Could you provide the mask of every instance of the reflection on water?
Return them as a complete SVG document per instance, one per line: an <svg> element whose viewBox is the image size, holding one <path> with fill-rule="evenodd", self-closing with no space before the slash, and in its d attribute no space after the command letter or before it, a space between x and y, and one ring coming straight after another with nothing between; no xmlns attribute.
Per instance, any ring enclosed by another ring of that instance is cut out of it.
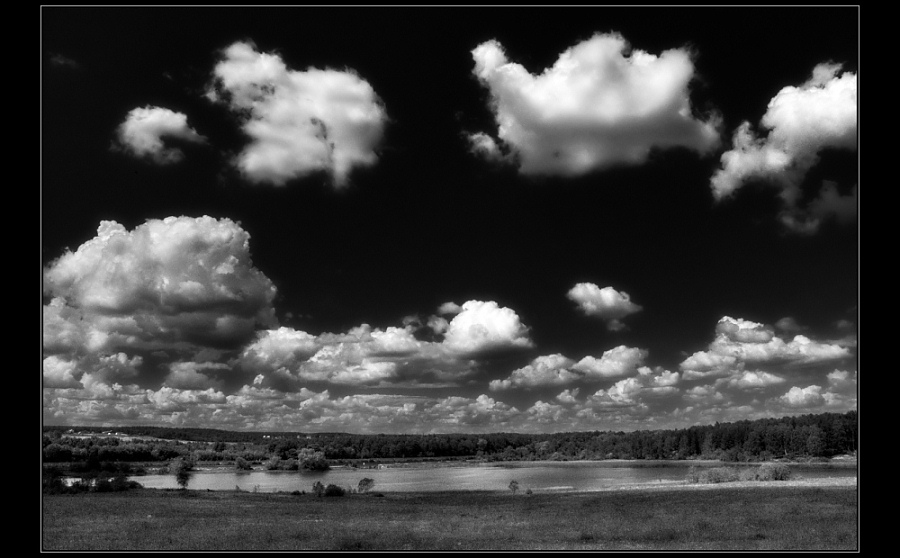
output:
<svg viewBox="0 0 900 558"><path fill-rule="evenodd" d="M355 489L362 478L374 479L374 491L397 492L414 492L460 490L507 491L511 480L517 480L521 491L530 489L535 492L562 491L593 491L625 484L670 483L684 482L690 464L681 462L676 466L613 466L608 463L567 462L556 464L477 464L447 467L437 466L410 466L375 469L361 469L337 467L324 472L250 471L239 472L226 470L193 472L187 488L198 490L236 490L270 492L312 491L312 486L317 482ZM792 465L793 476L807 478L856 476L857 468L833 468ZM174 475L146 475L131 477L146 488L178 488Z"/></svg>

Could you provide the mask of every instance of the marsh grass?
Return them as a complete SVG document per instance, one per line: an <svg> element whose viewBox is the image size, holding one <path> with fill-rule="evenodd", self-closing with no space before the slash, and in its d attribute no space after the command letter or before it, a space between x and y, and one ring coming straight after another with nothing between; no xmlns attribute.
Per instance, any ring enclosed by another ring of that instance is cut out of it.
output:
<svg viewBox="0 0 900 558"><path fill-rule="evenodd" d="M381 497L351 493L342 498L318 498L313 494L139 490L129 492L43 496L42 539L44 551L115 550L346 550L684 550L857 550L857 492L855 487L780 487L776 485L748 489L721 487L714 490L648 490L526 495L494 492L386 493Z"/></svg>

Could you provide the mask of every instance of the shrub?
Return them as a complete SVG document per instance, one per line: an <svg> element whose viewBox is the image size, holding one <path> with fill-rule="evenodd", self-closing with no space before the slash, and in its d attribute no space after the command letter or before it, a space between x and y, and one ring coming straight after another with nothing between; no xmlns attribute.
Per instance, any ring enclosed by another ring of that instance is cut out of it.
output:
<svg viewBox="0 0 900 558"><path fill-rule="evenodd" d="M791 476L791 471L788 465L780 463L772 464L768 463L760 466L757 476L757 480L765 480L780 481L789 480Z"/></svg>
<svg viewBox="0 0 900 558"><path fill-rule="evenodd" d="M368 478L364 478L359 481L358 488L358 493L365 493L369 491L373 487L375 483L373 479Z"/></svg>
<svg viewBox="0 0 900 558"><path fill-rule="evenodd" d="M686 476L686 481L690 483L695 484L700 482L700 471L695 465L691 465Z"/></svg>
<svg viewBox="0 0 900 558"><path fill-rule="evenodd" d="M324 489L324 496L345 496L346 490L338 485L330 484Z"/></svg>
<svg viewBox="0 0 900 558"><path fill-rule="evenodd" d="M752 481L759 480L759 469L755 467L742 467L739 472L739 480L744 481Z"/></svg>
<svg viewBox="0 0 900 558"><path fill-rule="evenodd" d="M241 471L252 470L252 466L248 461L241 457L237 457L235 461L235 469Z"/></svg>
<svg viewBox="0 0 900 558"><path fill-rule="evenodd" d="M718 483L731 482L739 480L739 474L734 468L728 467L716 467L701 472L699 482L702 483Z"/></svg>

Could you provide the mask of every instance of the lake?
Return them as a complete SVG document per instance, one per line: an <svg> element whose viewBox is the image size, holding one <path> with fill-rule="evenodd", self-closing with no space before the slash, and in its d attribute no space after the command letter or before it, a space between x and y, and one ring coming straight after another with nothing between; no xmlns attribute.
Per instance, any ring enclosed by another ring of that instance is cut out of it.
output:
<svg viewBox="0 0 900 558"><path fill-rule="evenodd" d="M296 490L310 492L317 481L324 485L333 484L346 488L356 488L362 478L374 479L373 491L396 492L475 491L507 491L511 480L517 480L521 491L529 489L535 492L570 491L579 492L601 490L622 485L683 482L692 462L513 462L508 463L436 465L411 463L375 469L336 467L324 472L269 471L259 470L240 472L226 469L194 471L187 487L193 490L239 490L265 492L291 492ZM858 473L854 463L840 465L790 464L793 478L853 477ZM146 488L178 489L174 475L151 474L131 477ZM727 466L752 467L757 465L712 463L704 462L701 466Z"/></svg>

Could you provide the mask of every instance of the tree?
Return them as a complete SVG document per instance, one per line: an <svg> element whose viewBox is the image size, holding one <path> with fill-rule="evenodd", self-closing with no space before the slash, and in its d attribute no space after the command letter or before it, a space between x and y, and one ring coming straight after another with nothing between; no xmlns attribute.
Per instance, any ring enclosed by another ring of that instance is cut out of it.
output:
<svg viewBox="0 0 900 558"><path fill-rule="evenodd" d="M369 478L364 478L359 481L358 488L358 493L365 493L371 489L375 485L374 480Z"/></svg>
<svg viewBox="0 0 900 558"><path fill-rule="evenodd" d="M182 489L186 489L190 479L193 467L190 461L184 458L173 461L170 465L170 471L174 473L178 484Z"/></svg>
<svg viewBox="0 0 900 558"><path fill-rule="evenodd" d="M318 497L322 496L325 490L325 486L319 481L317 481L313 486L313 491Z"/></svg>
<svg viewBox="0 0 900 558"><path fill-rule="evenodd" d="M512 480L509 485L509 489L511 490L513 494L515 494L519 488L519 484L517 480Z"/></svg>
<svg viewBox="0 0 900 558"><path fill-rule="evenodd" d="M303 448L298 453L297 459L298 461L298 465L301 469L317 471L326 470L331 468L322 451L316 451L310 448Z"/></svg>
<svg viewBox="0 0 900 558"><path fill-rule="evenodd" d="M235 469L241 471L252 470L252 466L248 461L241 457L237 457L235 461Z"/></svg>

